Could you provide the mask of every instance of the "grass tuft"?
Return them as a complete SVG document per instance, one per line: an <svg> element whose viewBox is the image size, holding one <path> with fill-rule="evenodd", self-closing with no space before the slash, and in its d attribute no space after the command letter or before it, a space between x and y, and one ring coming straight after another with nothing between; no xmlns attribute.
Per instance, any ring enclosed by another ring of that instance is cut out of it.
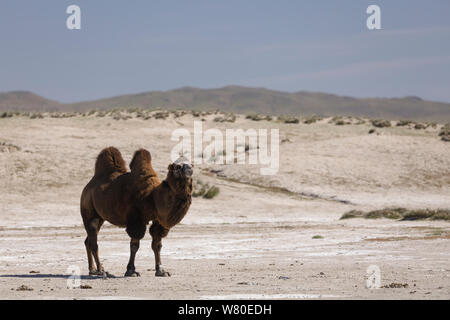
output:
<svg viewBox="0 0 450 320"><path fill-rule="evenodd" d="M417 209L395 208L386 208L384 209L376 210L365 212L357 210L353 210L345 213L341 216L341 220L345 219L354 218L377 219L384 218L394 220L402 220L406 221L419 220L441 220L450 221L450 209Z"/></svg>

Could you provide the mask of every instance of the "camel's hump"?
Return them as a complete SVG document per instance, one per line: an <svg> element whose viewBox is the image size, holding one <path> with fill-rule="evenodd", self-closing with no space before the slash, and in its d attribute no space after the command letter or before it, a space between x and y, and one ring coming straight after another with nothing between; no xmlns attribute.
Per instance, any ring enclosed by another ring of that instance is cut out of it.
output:
<svg viewBox="0 0 450 320"><path fill-rule="evenodd" d="M113 147L109 147L102 150L98 156L96 161L95 168L95 175L97 176L99 175L110 174L114 172L118 172L123 173L127 172L126 165L120 152L117 148Z"/></svg>

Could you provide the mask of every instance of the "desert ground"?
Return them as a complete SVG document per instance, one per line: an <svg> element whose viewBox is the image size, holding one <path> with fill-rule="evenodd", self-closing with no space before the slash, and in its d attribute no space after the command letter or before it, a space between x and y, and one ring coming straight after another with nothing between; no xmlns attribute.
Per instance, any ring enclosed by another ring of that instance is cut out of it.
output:
<svg viewBox="0 0 450 320"><path fill-rule="evenodd" d="M367 133L374 128L367 120L338 126L327 117L310 124L273 121L253 121L240 114L234 122L214 122L215 113L195 117L190 113L177 117L171 114L166 119L145 119L129 112L124 118L92 114L69 117L32 117L16 116L0 120L0 299L357 299L450 299L450 222L442 220L340 219L343 214L351 210L367 211L398 206L413 209L450 209L450 142L442 141L438 136L440 125L417 130L409 126L376 128L374 134ZM187 216L163 239L162 260L171 277L161 278L154 277L154 260L148 232L142 243L135 263L142 277L124 278L129 252L129 239L124 230L105 223L99 235L100 256L104 266L115 278L89 277L84 242L86 235L79 212L79 200L82 189L93 175L95 159L100 150L110 145L119 148L128 164L135 150L144 147L152 153L154 167L161 178L165 178L172 148L177 143L169 139L174 129L181 128L193 129L193 121L202 119L204 129L217 128L225 132L225 128L280 128L280 169L275 176L261 176L259 166L246 164L213 165L203 164L195 166L194 180L216 186L221 190L213 199L195 197ZM367 269L374 265L379 267L381 288L370 289L366 287ZM69 273L75 268L81 269L81 288L68 288Z"/></svg>

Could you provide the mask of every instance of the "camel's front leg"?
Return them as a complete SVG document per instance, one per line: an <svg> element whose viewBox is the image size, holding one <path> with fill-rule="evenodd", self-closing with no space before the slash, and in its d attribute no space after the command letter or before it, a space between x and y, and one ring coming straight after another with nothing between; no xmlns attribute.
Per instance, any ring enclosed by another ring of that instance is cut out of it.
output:
<svg viewBox="0 0 450 320"><path fill-rule="evenodd" d="M160 253L162 246L162 238L166 236L168 232L168 230L163 228L159 223L155 222L154 221L152 225L150 228L150 233L152 237L152 249L154 253L155 257L155 276L164 277L169 277L170 273L165 271L162 266L160 255Z"/></svg>
<svg viewBox="0 0 450 320"><path fill-rule="evenodd" d="M140 241L139 239L131 239L130 242L130 257L129 262L127 266L127 270L125 274L126 277L138 277L141 275L135 269L135 257L138 250L139 249Z"/></svg>

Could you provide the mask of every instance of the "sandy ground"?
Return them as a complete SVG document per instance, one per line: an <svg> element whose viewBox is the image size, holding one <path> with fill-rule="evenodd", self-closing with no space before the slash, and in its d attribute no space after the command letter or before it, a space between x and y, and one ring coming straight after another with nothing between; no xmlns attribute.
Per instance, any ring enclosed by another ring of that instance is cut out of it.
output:
<svg viewBox="0 0 450 320"><path fill-rule="evenodd" d="M162 257L165 268L173 274L170 278L154 278L154 262L149 235L142 241L136 262L140 278L123 278L129 254L129 240L124 230L105 223L99 235L100 254L106 270L118 277L105 280L88 276L84 244L85 232L81 222L78 204L81 191L93 173L95 157L102 148L111 145L118 147L128 163L136 149L144 147L152 151L154 167L164 178L170 151L176 143L169 139L175 128L192 128L194 117L187 115L177 119L157 120L134 119L117 121L110 118L87 117L31 119L25 118L0 119L0 299L171 299L264 298L283 299L450 299L450 223L444 221L338 220L344 212L354 209L367 210L395 206L414 208L450 208L450 144L439 140L436 129L414 130L396 127L377 129L378 134L369 135L369 124L338 126L323 121L308 125L248 121L242 116L233 124L214 123L211 116L206 118L203 128L280 128L280 172L273 176L260 176L258 167L247 165L196 165L195 178L219 186L220 194L212 200L195 198L187 216L163 241ZM398 282L403 288L367 289L368 266L379 266L382 287ZM81 269L81 284L87 288L68 289L69 274L73 268ZM23 285L33 290L17 290Z"/></svg>

